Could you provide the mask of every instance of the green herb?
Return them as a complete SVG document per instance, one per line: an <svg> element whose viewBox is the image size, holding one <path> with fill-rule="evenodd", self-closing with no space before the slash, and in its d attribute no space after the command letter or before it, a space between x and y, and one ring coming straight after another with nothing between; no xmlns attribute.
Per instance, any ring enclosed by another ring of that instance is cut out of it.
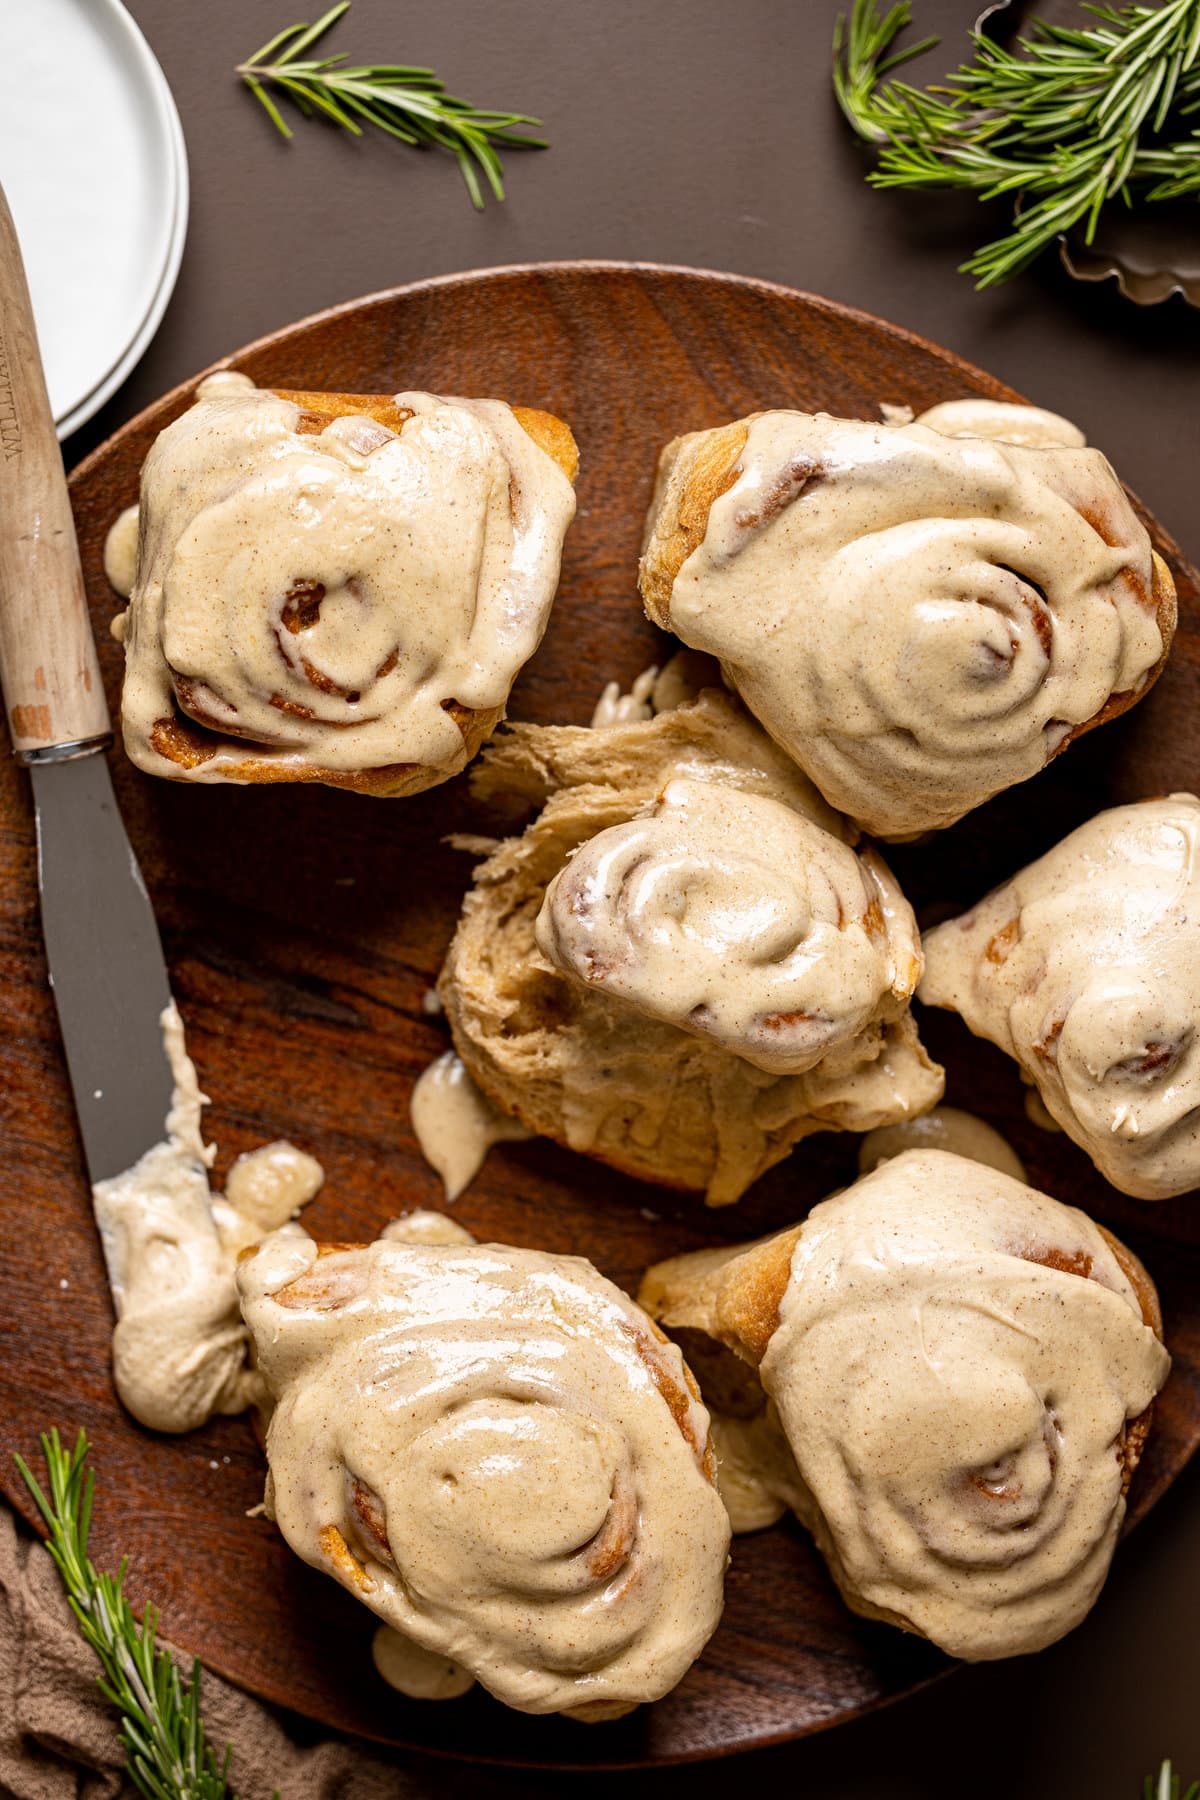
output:
<svg viewBox="0 0 1200 1800"><path fill-rule="evenodd" d="M123 1592L126 1562L115 1577L97 1572L87 1555L94 1486L93 1472L85 1467L90 1445L81 1430L72 1452L63 1447L56 1429L40 1438L48 1475L49 1498L20 1455L13 1459L47 1526L49 1553L55 1562L82 1633L101 1663L100 1688L121 1714L120 1741L133 1785L149 1800L237 1800L228 1786L229 1750L220 1764L206 1739L200 1715L200 1662L193 1661L190 1681L185 1685L171 1653L156 1645L157 1610L148 1604L140 1626Z"/></svg>
<svg viewBox="0 0 1200 1800"><path fill-rule="evenodd" d="M1200 0L1166 0L1163 5L1088 6L1089 22L1077 27L1052 26L1036 19L1012 49L973 32L974 57L938 86L921 89L886 76L937 40L895 51L895 40L912 20L908 0L881 11L875 0L855 0L849 19L839 16L834 33L834 87L840 106L858 135L883 148L870 180L879 187L966 189L984 201L1013 195L1017 204L1011 231L977 251L962 267L983 288L1004 281L1026 266L1061 234L1078 226L1091 244L1103 205L1119 196L1126 204L1200 195L1200 130L1188 122L1200 109Z"/></svg>
<svg viewBox="0 0 1200 1800"><path fill-rule="evenodd" d="M1191 1783L1185 1791L1181 1792L1180 1780L1173 1772L1171 1763L1168 1759L1161 1766L1157 1777L1145 1777L1143 1792L1143 1800L1200 1800L1200 1783Z"/></svg>
<svg viewBox="0 0 1200 1800"><path fill-rule="evenodd" d="M261 103L280 133L290 140L292 132L267 88L269 83L288 94L305 116L320 114L358 137L365 124L416 147L440 146L454 153L473 203L478 210L485 205L476 167L482 170L496 199L504 200L502 164L496 148L546 148L545 140L518 134L515 127L540 125L540 119L514 112L481 110L447 93L441 81L427 68L390 64L347 65L345 53L317 59L302 56L346 14L351 0L341 0L315 23L290 26L273 38L236 70Z"/></svg>

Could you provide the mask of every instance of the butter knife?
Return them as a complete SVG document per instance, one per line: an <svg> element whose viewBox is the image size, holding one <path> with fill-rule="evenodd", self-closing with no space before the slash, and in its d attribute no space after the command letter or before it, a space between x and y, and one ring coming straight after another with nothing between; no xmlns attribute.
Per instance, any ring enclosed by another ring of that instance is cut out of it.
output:
<svg viewBox="0 0 1200 1800"><path fill-rule="evenodd" d="M121 1174L163 1137L173 1084L160 1022L171 996L159 934L146 888L118 811L105 754L113 735L88 613L66 478L49 402L21 253L8 206L0 189L0 683L14 755L30 772L34 797L42 922L49 972L91 1182Z"/></svg>

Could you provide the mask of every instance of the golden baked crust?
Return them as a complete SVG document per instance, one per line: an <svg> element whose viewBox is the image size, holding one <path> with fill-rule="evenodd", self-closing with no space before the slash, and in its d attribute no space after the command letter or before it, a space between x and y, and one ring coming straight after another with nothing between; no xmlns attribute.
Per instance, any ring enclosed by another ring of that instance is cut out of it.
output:
<svg viewBox="0 0 1200 1800"><path fill-rule="evenodd" d="M640 588L648 616L661 627L670 631L670 599L674 581L683 564L703 539L713 503L734 484L753 415L725 426L676 438L661 453L650 515L650 530L640 565Z"/></svg>
<svg viewBox="0 0 1200 1800"><path fill-rule="evenodd" d="M401 797L416 794L446 779L444 770L423 764L400 763L357 770L335 769L313 762L283 765L267 756L241 758L227 778L249 784L297 783L326 785L377 797ZM219 721L206 714L202 702L189 696L186 712L177 697L173 714L156 722L150 733L150 748L181 772L176 778L183 780L229 744L228 731ZM354 415L366 417L397 434L413 412L396 404L393 396L274 388L268 391L301 409L294 428L300 435L319 435L334 419ZM511 410L524 431L553 460L573 484L577 475L580 456L572 431L563 420L540 410L514 406ZM505 715L503 706L479 711L449 700L444 707L462 735L465 761L472 760Z"/></svg>
<svg viewBox="0 0 1200 1800"><path fill-rule="evenodd" d="M295 428L300 434L320 433L333 418L354 415L364 415L397 433L412 415L409 409L397 406L390 395L339 393L272 388L276 395L299 406L303 410ZM554 460L573 484L576 479L579 465L579 450L570 427L564 420L544 411L513 405L510 410L528 436Z"/></svg>

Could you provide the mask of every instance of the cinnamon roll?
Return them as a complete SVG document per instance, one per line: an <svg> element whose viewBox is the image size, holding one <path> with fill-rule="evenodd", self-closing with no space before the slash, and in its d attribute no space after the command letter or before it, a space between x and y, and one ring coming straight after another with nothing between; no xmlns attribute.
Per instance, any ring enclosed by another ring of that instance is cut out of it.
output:
<svg viewBox="0 0 1200 1800"><path fill-rule="evenodd" d="M377 795L409 795L461 771L502 717L513 680L540 642L553 600L565 531L574 512L575 441L561 420L492 400L446 399L419 391L385 396L259 390L228 374L203 384L194 406L159 435L143 467L138 544L128 611L115 627L126 648L122 719L126 750L139 768L167 778L204 782L318 782Z"/></svg>
<svg viewBox="0 0 1200 1800"><path fill-rule="evenodd" d="M532 1130L643 1179L705 1194L711 1205L731 1202L807 1133L831 1129L864 1130L927 1110L942 1094L942 1075L919 1044L908 1005L921 968L912 912L881 858L849 847L850 830L730 696L710 688L690 703L603 729L517 725L491 745L474 775L475 792L494 800L541 801L541 811L521 835L502 840L478 868L438 985L457 1053L486 1098Z"/></svg>
<svg viewBox="0 0 1200 1800"><path fill-rule="evenodd" d="M639 577L646 610L655 622L720 659L727 680L828 801L878 837L901 839L951 823L1005 787L1031 777L1079 734L1125 710L1146 692L1166 658L1175 625L1174 584L1103 455L1063 440L1074 429L1051 414L975 402L939 406L922 422L892 426L777 410L675 440L663 453Z"/></svg>
<svg viewBox="0 0 1200 1800"><path fill-rule="evenodd" d="M908 1151L815 1208L803 1224L759 1243L683 1256L648 1271L640 1301L683 1345L714 1411L714 1443L731 1458L730 1495L746 1528L767 1522L786 1504L807 1524L851 1609L924 1635L953 1655L977 1661L1037 1650L1064 1635L1086 1615L1104 1582L1125 1510L1125 1495L1149 1428L1152 1402L1169 1372L1156 1293L1139 1260L1088 1217L987 1166L939 1151Z"/></svg>
<svg viewBox="0 0 1200 1800"><path fill-rule="evenodd" d="M1160 1199L1200 1187L1200 800L1190 794L1178 794L1107 810L1082 826L967 912L926 934L927 965L919 996L928 1004L957 1010L974 1034L990 1039L1014 1059L1052 1117L1114 1186L1141 1199Z"/></svg>
<svg viewBox="0 0 1200 1800"><path fill-rule="evenodd" d="M715 1628L721 1611L730 1526L713 1482L707 1413L680 1355L636 1305L584 1260L491 1244L478 1246L454 1223L426 1212L397 1223L372 1245L317 1245L295 1225L243 1257L238 1274L244 1316L271 1399L267 1508L294 1551L345 1586L405 1642L386 1636L376 1658L381 1669L422 1694L460 1692L470 1675L511 1708L594 1720L609 1718L665 1694L682 1678Z"/></svg>

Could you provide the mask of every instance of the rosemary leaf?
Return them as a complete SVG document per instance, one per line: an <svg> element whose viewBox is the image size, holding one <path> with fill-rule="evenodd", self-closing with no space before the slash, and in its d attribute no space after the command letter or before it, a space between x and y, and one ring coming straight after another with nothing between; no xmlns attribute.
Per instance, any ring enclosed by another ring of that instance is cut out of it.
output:
<svg viewBox="0 0 1200 1800"><path fill-rule="evenodd" d="M875 0L854 0L850 14L837 20L833 48L833 85L838 104L858 136L881 147L877 166L867 178L877 187L968 190L984 201L1012 195L1016 204L1011 230L981 248L962 266L982 288L1008 280L1065 232L1076 229L1091 243L1104 207L1116 199L1132 205L1200 195L1200 132L1185 124L1200 108L1200 0L1163 0L1162 4L1091 5L1085 24L1055 27L1035 19L1011 49L973 32L973 58L936 87L917 88L895 78L894 69L933 46L935 39L896 49L896 41L911 22L911 5L901 0L884 12Z"/></svg>
<svg viewBox="0 0 1200 1800"><path fill-rule="evenodd" d="M324 57L304 56L347 13L351 0L341 0L312 24L293 24L274 36L236 71L284 138L294 135L268 89L272 87L289 96L306 118L318 113L352 135L363 136L364 124L411 146L445 148L455 156L472 202L478 210L485 206L479 171L498 200L504 199L503 172L498 150L546 148L545 140L526 134L518 128L541 125L537 117L506 110L480 109L448 92L431 69L399 64L349 64L342 53Z"/></svg>
<svg viewBox="0 0 1200 1800"><path fill-rule="evenodd" d="M220 1761L206 1739L201 1717L198 1661L193 1661L190 1681L185 1685L172 1655L156 1643L158 1611L148 1604L140 1625L123 1593L125 1562L115 1577L97 1572L87 1555L94 1494L94 1476L86 1464L90 1446L81 1430L72 1451L65 1449L56 1429L41 1437L49 1494L44 1490L20 1454L13 1459L48 1531L47 1548L58 1570L80 1630L100 1662L99 1687L120 1714L120 1742L132 1783L147 1800L237 1800L229 1785L229 1749Z"/></svg>

